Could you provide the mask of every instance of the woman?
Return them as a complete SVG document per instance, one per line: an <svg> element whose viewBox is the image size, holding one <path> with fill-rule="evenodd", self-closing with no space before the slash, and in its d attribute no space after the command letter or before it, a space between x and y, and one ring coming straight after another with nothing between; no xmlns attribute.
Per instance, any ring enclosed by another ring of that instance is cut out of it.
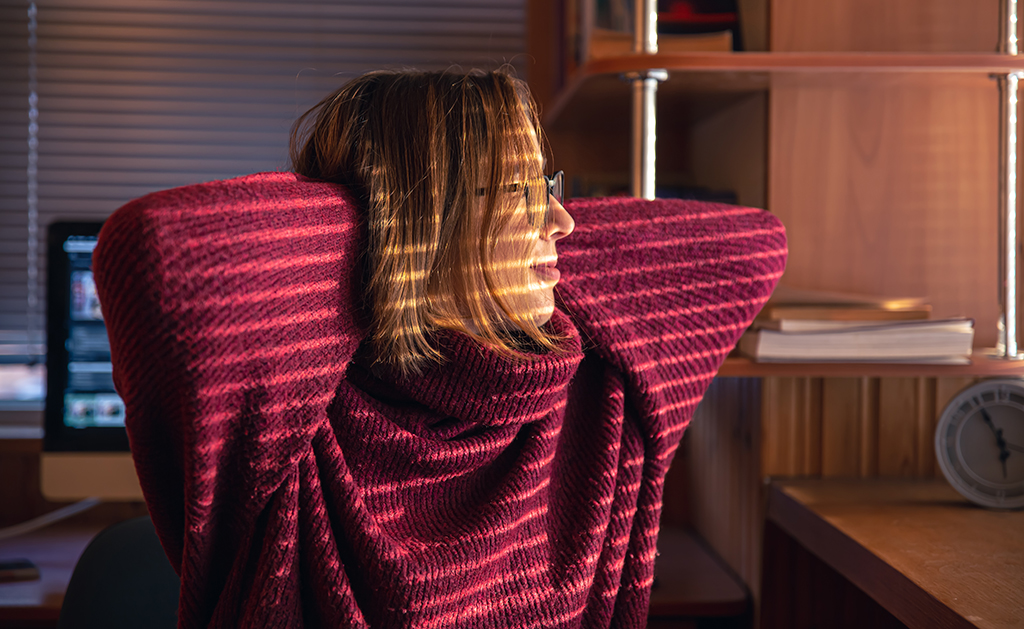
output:
<svg viewBox="0 0 1024 629"><path fill-rule="evenodd" d="M543 175L540 130L525 84L506 75L374 72L349 82L300 118L293 132L292 153L293 170L309 178L338 183L355 193L366 210L368 227L366 288L373 360L396 365L402 373L416 372L426 363L441 359L426 332L445 328L465 333L487 346L512 357L525 343L557 351L557 342L540 327L550 319L554 308L553 290L557 277L555 241L571 233L575 224L560 202L549 194L548 181Z"/></svg>
<svg viewBox="0 0 1024 629"><path fill-rule="evenodd" d="M160 192L125 205L106 224L95 257L97 282L110 334L116 381L124 399L133 454L154 523L181 581L180 626L642 627L646 622L664 477L683 430L719 365L770 293L785 264L785 234L775 218L760 210L680 201L592 200L574 202L575 224L543 177L542 134L524 84L503 73L401 73L373 73L342 86L299 121L292 153L296 175L272 173Z"/></svg>

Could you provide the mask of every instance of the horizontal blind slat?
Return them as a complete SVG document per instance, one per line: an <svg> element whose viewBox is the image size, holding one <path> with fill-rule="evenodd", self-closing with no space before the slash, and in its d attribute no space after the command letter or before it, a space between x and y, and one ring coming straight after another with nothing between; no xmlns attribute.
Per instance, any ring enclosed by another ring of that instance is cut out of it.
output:
<svg viewBox="0 0 1024 629"><path fill-rule="evenodd" d="M345 81L371 69L414 67L430 71L454 66L492 68L510 61L518 69L523 63L523 0L377 0L373 2L250 0L92 0L87 6L79 0L37 0L38 14L38 218L40 233L38 269L45 276L45 225L56 219L101 219L125 202L158 189L287 167L287 136L296 117ZM27 5L0 7L0 194L0 329L21 329L30 324L27 312L28 78Z"/></svg>

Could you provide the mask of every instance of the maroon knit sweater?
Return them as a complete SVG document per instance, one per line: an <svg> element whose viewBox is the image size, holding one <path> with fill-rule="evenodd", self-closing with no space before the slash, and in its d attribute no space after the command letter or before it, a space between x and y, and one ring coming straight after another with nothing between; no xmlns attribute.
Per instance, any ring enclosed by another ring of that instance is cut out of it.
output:
<svg viewBox="0 0 1024 629"><path fill-rule="evenodd" d="M94 258L97 283L110 335L117 386L125 400L132 452L154 523L182 585L179 627L642 627L647 616L664 477L687 422L725 356L767 298L785 266L784 228L762 210L694 202L617 199L575 201L568 206L579 227L559 245L559 304L550 326L567 336L566 351L523 363L502 359L455 332L437 336L447 362L409 381L365 369L353 358L360 344L360 214L342 188L275 172L155 193L125 205L106 222Z"/></svg>

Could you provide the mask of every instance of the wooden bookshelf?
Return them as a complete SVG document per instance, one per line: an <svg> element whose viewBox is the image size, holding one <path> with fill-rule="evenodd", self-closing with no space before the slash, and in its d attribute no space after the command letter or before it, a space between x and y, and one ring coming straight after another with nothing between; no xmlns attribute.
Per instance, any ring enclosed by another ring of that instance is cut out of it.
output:
<svg viewBox="0 0 1024 629"><path fill-rule="evenodd" d="M621 74L663 68L669 76L658 88L657 185L734 191L739 204L767 208L786 224L791 256L781 284L804 289L892 296L919 295L931 302L934 318L965 316L975 320L976 343L984 347L995 345L1000 275L997 262L999 138L999 93L992 76L1024 69L1024 58L998 55L1000 0L765 0L767 52L630 55L573 64L562 10L578 0L530 0L530 34L537 71L528 77L540 105L555 167L565 170L569 192L624 188L629 176L630 90ZM758 363L730 356L698 411L681 449L686 491L666 490L666 513L685 501L688 521L745 582L759 606L766 475L939 478L931 446L936 416L954 394L982 377L1024 377L1024 363L976 357L967 365L832 363Z"/></svg>

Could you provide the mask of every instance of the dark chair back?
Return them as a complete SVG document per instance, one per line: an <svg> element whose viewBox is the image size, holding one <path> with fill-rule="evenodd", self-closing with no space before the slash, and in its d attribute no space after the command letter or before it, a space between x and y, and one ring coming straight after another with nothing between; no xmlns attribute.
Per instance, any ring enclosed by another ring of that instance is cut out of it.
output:
<svg viewBox="0 0 1024 629"><path fill-rule="evenodd" d="M86 548L76 565L69 583L58 622L58 629L120 629L137 628L156 629L176 627L179 590L179 580L164 552L148 515L112 525L99 533Z"/></svg>

